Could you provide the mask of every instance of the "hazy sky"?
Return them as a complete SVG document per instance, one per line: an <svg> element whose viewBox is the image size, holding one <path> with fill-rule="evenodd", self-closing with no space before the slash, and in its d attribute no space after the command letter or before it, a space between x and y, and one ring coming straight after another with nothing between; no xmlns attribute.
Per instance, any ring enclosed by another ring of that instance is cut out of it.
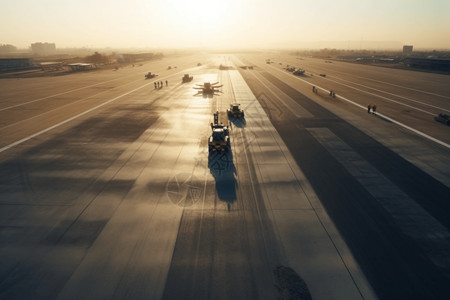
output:
<svg viewBox="0 0 450 300"><path fill-rule="evenodd" d="M329 41L341 41L345 44L353 46L355 41L363 44L368 41L396 41L402 44L412 44L416 48L450 49L450 0L442 0L255 0L122 0L0 0L0 44L11 44L19 48L28 48L32 42L48 42L55 43L57 47L159 47L241 47L308 47L312 42Z"/></svg>

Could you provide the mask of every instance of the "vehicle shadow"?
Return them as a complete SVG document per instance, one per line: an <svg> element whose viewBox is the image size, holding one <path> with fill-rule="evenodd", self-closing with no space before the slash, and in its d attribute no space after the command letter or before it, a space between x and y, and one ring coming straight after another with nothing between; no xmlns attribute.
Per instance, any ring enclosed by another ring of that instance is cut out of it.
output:
<svg viewBox="0 0 450 300"><path fill-rule="evenodd" d="M229 119L232 125L238 128L245 128L246 126L246 120L245 118L241 118L229 117Z"/></svg>
<svg viewBox="0 0 450 300"><path fill-rule="evenodd" d="M213 152L209 153L208 158L208 167L215 180L216 184L216 191L218 196L220 200L226 203L229 211L231 210L231 206L236 200L236 193L237 183L235 175L236 175L236 170L235 166L233 162L233 156L231 151L227 152Z"/></svg>

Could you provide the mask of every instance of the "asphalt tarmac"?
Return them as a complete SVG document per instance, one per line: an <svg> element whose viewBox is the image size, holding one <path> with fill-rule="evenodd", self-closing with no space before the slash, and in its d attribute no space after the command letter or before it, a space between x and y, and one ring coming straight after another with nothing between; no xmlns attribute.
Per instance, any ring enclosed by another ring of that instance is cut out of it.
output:
<svg viewBox="0 0 450 300"><path fill-rule="evenodd" d="M448 76L382 68L270 53L173 57L115 70L102 70L51 77L0 80L0 229L0 298L5 299L217 299L274 299L285 293L321 299L448 299L447 284L450 278L449 213L450 160L448 127L433 120L433 114L450 110ZM231 152L208 154L207 142L214 111L220 111L220 120L230 126ZM210 97L196 94L194 86L206 82L219 82L222 86L217 94ZM245 120L228 118L225 112L231 102L239 102L246 113ZM305 76L297 77L282 69L286 64L299 65L306 69ZM367 114L367 103L377 103L377 114ZM194 75L192 83L181 83L181 77L186 73ZM143 79L148 70L160 75L154 79ZM154 88L156 80L164 83L163 88ZM242 69L241 65L253 65L254 69ZM329 89L336 92L336 97L329 97ZM270 57L274 63L266 64L265 59ZM312 93L312 85L318 88L318 93Z"/></svg>
<svg viewBox="0 0 450 300"><path fill-rule="evenodd" d="M313 117L295 118L290 107L280 107L276 99L267 96L268 92L263 95L267 111L280 110L280 115L273 114L271 120L293 155L298 165L305 173L331 217L346 240L381 299L420 298L438 298L446 294L446 284L449 270L445 267L449 248L447 232L450 209L447 201L448 187L389 150L378 142L288 85L267 72L261 71L260 76L247 74L245 77L256 94L262 82L268 81L313 115ZM430 244L440 243L439 256L440 263L433 263L429 252ZM435 230L444 234L445 238L437 237L427 241L427 237L437 235ZM396 195L387 201L381 201L377 198L388 198L390 193ZM372 170L365 167L364 162L371 162ZM379 180L377 176L386 178L386 184ZM401 190L406 195L401 195L393 186ZM401 201L406 203L392 204L392 201ZM416 208L410 202L419 204ZM415 227L411 222L418 223ZM422 208L428 211L422 213ZM393 185L384 187L383 184Z"/></svg>

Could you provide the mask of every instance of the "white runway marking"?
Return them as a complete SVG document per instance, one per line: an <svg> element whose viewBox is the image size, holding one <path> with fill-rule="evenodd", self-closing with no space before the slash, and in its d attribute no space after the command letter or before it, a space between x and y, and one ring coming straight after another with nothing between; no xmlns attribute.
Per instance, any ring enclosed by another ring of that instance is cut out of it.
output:
<svg viewBox="0 0 450 300"><path fill-rule="evenodd" d="M0 153L5 151L18 145L31 139L49 131L76 119L89 113L97 109L113 102L138 90L146 86L151 84L153 82L149 82L149 83L143 85L128 92L116 97L109 100L105 102L87 110L79 114L65 120L52 126L38 132L22 139L17 141L2 148L0 148Z"/></svg>
<svg viewBox="0 0 450 300"><path fill-rule="evenodd" d="M15 105L0 109L0 111L4 111L10 109L22 106L36 102L52 98L58 96L81 90L84 89L102 84L117 80L122 79L120 78L116 78L118 79L114 79L99 83L82 87L64 92L59 93L45 97L33 100L23 103Z"/></svg>
<svg viewBox="0 0 450 300"><path fill-rule="evenodd" d="M393 123L411 131L423 137L441 145L447 148L450 148L450 145L444 142L430 136L424 133L404 124L391 118L379 113L375 114ZM338 95L336 95L336 97L365 110L367 110L367 107L366 107L346 98L342 96ZM293 78L294 78L317 88L323 91L328 92L328 90L317 85L311 83L303 79L294 76ZM285 74L286 73L272 66L269 66L272 68L276 70Z"/></svg>
<svg viewBox="0 0 450 300"><path fill-rule="evenodd" d="M0 148L0 153L5 151L18 145L40 135L60 126L65 124L80 117L89 113L99 108L115 101L136 91L153 83L154 82L149 82L145 84L121 95L111 99L105 102L87 110L79 114L72 117L52 126L38 132L8 145ZM164 80L169 77L179 74L183 73L185 71L179 71L179 72L166 76L160 78L160 80ZM38 101L39 99L33 100Z"/></svg>
<svg viewBox="0 0 450 300"><path fill-rule="evenodd" d="M391 93L367 86L362 84L354 83L350 81L339 78L337 79L339 80L349 82L355 85L361 86L366 88L369 89L394 96L405 100L417 103L422 105L431 107L444 111L448 110L447 109L429 104L415 100L405 97ZM388 101L392 102L412 108L434 116L437 113L428 112L423 110L394 100L389 98L362 90L339 82L338 81L327 78L323 78L323 79L331 81L362 92L381 98Z"/></svg>
<svg viewBox="0 0 450 300"><path fill-rule="evenodd" d="M351 74L353 75L350 76L352 76L363 79L380 83L405 89L430 95L446 99L450 99L450 97L438 94L420 90L412 88L386 82L369 78L364 77ZM347 75L351 75L350 74L342 72L336 71L334 71L334 72Z"/></svg>

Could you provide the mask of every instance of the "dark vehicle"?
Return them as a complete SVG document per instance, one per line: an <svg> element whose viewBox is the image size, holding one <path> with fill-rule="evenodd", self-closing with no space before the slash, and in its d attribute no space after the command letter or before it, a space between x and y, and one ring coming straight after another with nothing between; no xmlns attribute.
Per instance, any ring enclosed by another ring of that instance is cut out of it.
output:
<svg viewBox="0 0 450 300"><path fill-rule="evenodd" d="M435 117L435 120L444 124L448 126L450 126L450 115L445 114L441 113L439 115Z"/></svg>
<svg viewBox="0 0 450 300"><path fill-rule="evenodd" d="M184 74L184 76L182 78L182 82L184 83L189 82L193 80L193 76L189 76L189 74Z"/></svg>
<svg viewBox="0 0 450 300"><path fill-rule="evenodd" d="M305 70L303 69L296 69L293 73L294 75L299 76L304 74L305 72Z"/></svg>
<svg viewBox="0 0 450 300"><path fill-rule="evenodd" d="M231 117L238 118L244 118L244 109L243 111L240 107L240 104L236 103L232 103L231 105L230 103L230 109L227 109L227 113L230 119Z"/></svg>
<svg viewBox="0 0 450 300"><path fill-rule="evenodd" d="M159 75L153 74L150 72L149 72L145 75L145 79L150 79L155 77Z"/></svg>
<svg viewBox="0 0 450 300"><path fill-rule="evenodd" d="M229 131L228 127L223 124L218 122L218 111L214 115L214 123L211 123L212 134L209 138L208 143L209 152L221 151L221 152L225 151L228 152L231 148L229 135Z"/></svg>

